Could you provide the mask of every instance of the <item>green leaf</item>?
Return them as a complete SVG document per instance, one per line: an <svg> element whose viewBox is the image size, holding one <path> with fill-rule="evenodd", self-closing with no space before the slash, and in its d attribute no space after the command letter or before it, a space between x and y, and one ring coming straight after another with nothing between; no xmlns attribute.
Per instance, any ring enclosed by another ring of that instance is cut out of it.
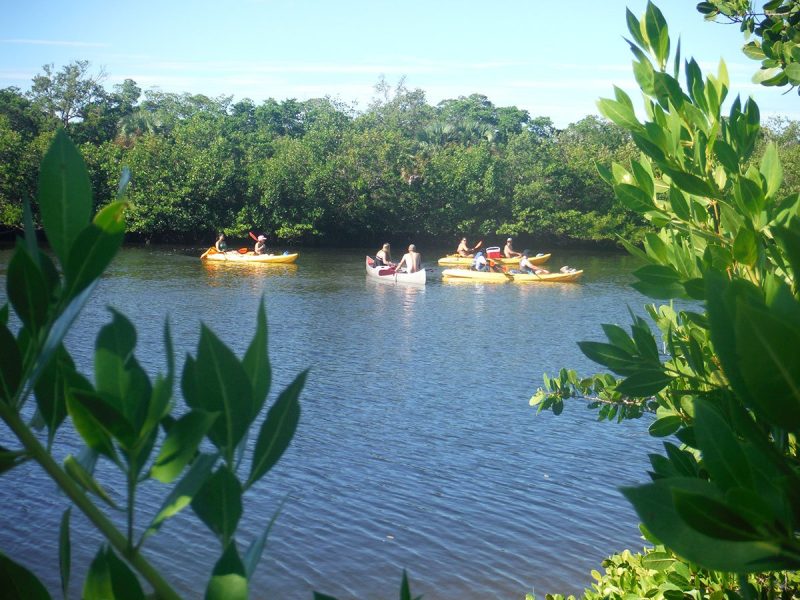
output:
<svg viewBox="0 0 800 600"><path fill-rule="evenodd" d="M95 281L72 299L53 324L37 358L33 374L30 379L35 382L41 372L61 345L67 332L87 301L97 284L97 281Z"/></svg>
<svg viewBox="0 0 800 600"><path fill-rule="evenodd" d="M650 435L654 437L666 437L671 435L678 431L683 424L683 420L678 415L672 415L660 418L659 418L650 425L649 430Z"/></svg>
<svg viewBox="0 0 800 600"><path fill-rule="evenodd" d="M696 439L703 456L703 463L717 486L724 491L736 488L752 490L754 486L752 474L745 450L729 424L718 411L707 401L696 402L695 411L695 427Z"/></svg>
<svg viewBox="0 0 800 600"><path fill-rule="evenodd" d="M13 561L0 551L0 588L6 600L50 600L51 596L38 578L30 571L21 565Z"/></svg>
<svg viewBox="0 0 800 600"><path fill-rule="evenodd" d="M67 405L71 415L77 412L75 405L79 404L92 416L92 421L100 427L108 434L118 441L121 446L127 450L131 449L138 439L137 432L132 424L123 412L119 409L108 395L94 392L76 389L70 389ZM89 436L83 438L89 446L96 436L95 432L89 432ZM87 428L79 429L79 433L83 436ZM100 452L101 448L94 448Z"/></svg>
<svg viewBox="0 0 800 600"><path fill-rule="evenodd" d="M615 194L622 204L628 208L637 212L642 213L649 211L655 208L651 196L649 196L639 187L627 184L621 184L614 187Z"/></svg>
<svg viewBox="0 0 800 600"><path fill-rule="evenodd" d="M581 350L588 358L607 367L613 371L621 375L627 375L635 371L638 366L638 362L634 360L632 356L620 348L614 345L598 342L584 341L578 343Z"/></svg>
<svg viewBox="0 0 800 600"><path fill-rule="evenodd" d="M116 452L111 437L107 431L93 415L90 407L78 400L74 391L68 387L66 399L67 410L75 428L88 447L108 457L113 461L117 460ZM84 390L78 390L77 393L84 395L91 392Z"/></svg>
<svg viewBox="0 0 800 600"><path fill-rule="evenodd" d="M216 455L200 454L194 461L185 475L172 490L165 500L143 536L144 539L155 533L165 520L177 514L190 503L192 499L209 477L212 469L218 458Z"/></svg>
<svg viewBox="0 0 800 600"><path fill-rule="evenodd" d="M669 198L671 207L676 216L682 220L687 221L691 220L692 217L688 202L683 194L675 185L670 185Z"/></svg>
<svg viewBox="0 0 800 600"><path fill-rule="evenodd" d="M267 473L278 461L291 442L298 424L300 415L300 407L298 399L306 380L307 371L303 371L295 379L280 395L276 402L270 409L260 430L254 451L250 474L245 487L249 487Z"/></svg>
<svg viewBox="0 0 800 600"><path fill-rule="evenodd" d="M760 539L758 532L739 512L726 504L712 497L675 488L672 492L675 507L678 514L690 527L703 534L716 539L734 541L755 541Z"/></svg>
<svg viewBox="0 0 800 600"><path fill-rule="evenodd" d="M771 141L767 146L766 150L761 160L759 171L765 179L767 186L766 196L770 197L775 197L783 181L783 172L776 144Z"/></svg>
<svg viewBox="0 0 800 600"><path fill-rule="evenodd" d="M113 508L117 508L116 504L101 485L92 476L89 472L87 472L74 456L68 455L64 461L64 468L68 475L85 490L94 494L104 501Z"/></svg>
<svg viewBox="0 0 800 600"><path fill-rule="evenodd" d="M616 386L616 391L628 397L649 397L659 392L670 383L673 378L660 370L651 369L637 371L625 379Z"/></svg>
<svg viewBox="0 0 800 600"><path fill-rule="evenodd" d="M602 328L607 337L612 344L620 348L625 352L632 355L637 352L636 345L624 329L619 326L611 324L603 324Z"/></svg>
<svg viewBox="0 0 800 600"><path fill-rule="evenodd" d="M689 173L665 169L665 171L672 180L675 185L685 192L699 196L712 198L716 197L716 193L706 181L696 176Z"/></svg>
<svg viewBox="0 0 800 600"><path fill-rule="evenodd" d="M188 359L185 364L182 385L186 401L189 406L212 413L221 413L207 434L209 438L223 453L230 463L236 447L248 429L252 421L253 399L253 389L245 369L228 347L223 344L207 327L202 326L196 362L192 363Z"/></svg>
<svg viewBox="0 0 800 600"><path fill-rule="evenodd" d="M736 348L739 356L748 358L739 362L740 371L759 412L771 423L789 431L797 431L800 426L800 330L775 313L763 308L759 308L740 299L738 303L735 322Z"/></svg>
<svg viewBox="0 0 800 600"><path fill-rule="evenodd" d="M784 70L785 75L788 77L789 81L792 85L798 85L800 82L800 64L794 62L787 64Z"/></svg>
<svg viewBox="0 0 800 600"><path fill-rule="evenodd" d="M70 355L62 345L53 357L50 362L42 371L34 387L37 406L48 430L48 439L51 444L55 434L65 418L67 413L66 400L68 389L76 389L91 390L91 385L77 371Z"/></svg>
<svg viewBox="0 0 800 600"><path fill-rule="evenodd" d="M755 265L759 255L756 234L752 229L746 226L742 226L739 230L735 238L733 248L734 258L739 262L746 265L751 266Z"/></svg>
<svg viewBox="0 0 800 600"><path fill-rule="evenodd" d="M766 564L780 552L779 545L771 542L733 541L721 541L703 534L690 527L677 513L673 500L673 493L678 490L718 499L718 493L711 484L698 478L679 478L659 479L649 484L633 488L623 488L622 493L633 505L644 525L655 537L685 559L709 569L741 573L763 572Z"/></svg>
<svg viewBox="0 0 800 600"><path fill-rule="evenodd" d="M264 404L268 395L271 383L271 367L268 354L266 313L262 296L258 307L256 332L243 358L242 364L253 387L253 397L254 403L252 415L252 419L256 418Z"/></svg>
<svg viewBox="0 0 800 600"><path fill-rule="evenodd" d="M214 567L205 595L205 600L248 600L248 583L244 566L240 558L234 541L231 541Z"/></svg>
<svg viewBox="0 0 800 600"><path fill-rule="evenodd" d="M19 243L8 265L7 280L7 288L8 298L22 322L34 332L38 331L46 323L49 304L49 291L43 274L23 245Z"/></svg>
<svg viewBox="0 0 800 600"><path fill-rule="evenodd" d="M715 142L714 147L715 154L720 163L731 173L739 173L739 156L730 144L720 139Z"/></svg>
<svg viewBox="0 0 800 600"><path fill-rule="evenodd" d="M640 21L636 17L630 10L629 8L626 8L626 20L628 29L635 42L642 48L646 48L646 46L642 33Z"/></svg>
<svg viewBox="0 0 800 600"><path fill-rule="evenodd" d="M670 43L667 24L660 10L652 2L648 1L644 19L645 28L650 46L658 61L662 68L666 63L669 55L670 47Z"/></svg>
<svg viewBox="0 0 800 600"><path fill-rule="evenodd" d="M94 360L96 386L108 405L121 414L131 431L125 433L130 437L122 437L122 431L118 438L129 448L135 444L141 433L149 411L149 403L152 396L152 388L149 378L133 355L136 339L136 328L120 313L112 309L112 321L101 328L96 340ZM106 427L112 430L113 424L101 420Z"/></svg>
<svg viewBox="0 0 800 600"><path fill-rule="evenodd" d="M42 223L49 242L62 265L66 265L70 250L81 231L87 226L90 220L92 207L92 194L87 170L84 162L76 148L63 129L59 129L42 161L39 180L39 204Z"/></svg>
<svg viewBox="0 0 800 600"><path fill-rule="evenodd" d="M231 541L242 513L242 487L239 481L226 465L221 465L213 475L207 479L191 501L192 508L198 516L220 539L224 547Z"/></svg>
<svg viewBox="0 0 800 600"><path fill-rule="evenodd" d="M59 565L62 593L64 598L68 598L68 593L71 570L71 553L70 530L70 526L71 506L63 512L59 530Z"/></svg>
<svg viewBox="0 0 800 600"><path fill-rule="evenodd" d="M247 579L251 579L261 558L268 536L282 509L283 505L288 497L285 497L276 510L261 535L254 539L245 554L243 562L244 562Z"/></svg>
<svg viewBox="0 0 800 600"><path fill-rule="evenodd" d="M144 600L145 596L137 577L125 563L119 559L110 547L102 547L97 553L90 566L84 585L82 599L87 600Z"/></svg>
<svg viewBox="0 0 800 600"><path fill-rule="evenodd" d="M18 451L12 451L0 445L0 475L18 466L23 463L26 457L26 453L22 450Z"/></svg>
<svg viewBox="0 0 800 600"><path fill-rule="evenodd" d="M184 415L172 425L162 445L158 456L151 470L151 477L163 483L169 483L178 477L188 463L192 460L196 453L199 445L208 430L218 415L214 413L211 414L196 410Z"/></svg>
<svg viewBox="0 0 800 600"><path fill-rule="evenodd" d="M756 40L750 42L743 46L742 50L745 55L749 58L756 60L764 60L766 56L763 50L760 46Z"/></svg>
<svg viewBox="0 0 800 600"><path fill-rule="evenodd" d="M79 234L68 256L65 268L65 277L68 291L66 297L72 297L101 275L116 254L124 238L125 228L124 213L128 203L122 202L114 202L105 206L96 216L93 222L83 229Z"/></svg>
<svg viewBox="0 0 800 600"><path fill-rule="evenodd" d="M666 552L654 551L648 553L642 557L642 566L648 569L659 571L665 571L674 566L677 561L669 554Z"/></svg>
<svg viewBox="0 0 800 600"><path fill-rule="evenodd" d="M626 105L617 101L609 99L601 99L596 103L601 114L616 124L626 129L634 130L638 130L642 127L635 115L633 109Z"/></svg>
<svg viewBox="0 0 800 600"><path fill-rule="evenodd" d="M22 357L16 340L5 324L0 325L0 354L4 357L0 361L0 401L10 403L16 394L19 387L22 373Z"/></svg>

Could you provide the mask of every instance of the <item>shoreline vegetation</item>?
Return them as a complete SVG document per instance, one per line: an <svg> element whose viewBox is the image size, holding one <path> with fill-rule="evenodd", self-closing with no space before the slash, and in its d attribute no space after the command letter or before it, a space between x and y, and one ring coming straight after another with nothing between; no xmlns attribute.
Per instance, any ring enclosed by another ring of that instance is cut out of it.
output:
<svg viewBox="0 0 800 600"><path fill-rule="evenodd" d="M130 79L108 91L86 61L76 61L59 69L46 64L27 93L15 88L0 89L0 243L11 242L22 229L23 200L37 197L37 167L57 128L64 128L85 158L94 193L95 211L113 200L122 168L132 172L126 242L202 244L219 232L244 238L251 229L267 233L270 244L319 247L357 246L412 239L426 245L446 245L464 235L477 238L513 236L529 246L619 248L621 238L638 243L652 228L643 217L620 202L599 174L595 165L626 164L639 153L628 131L606 119L590 115L559 130L547 116L534 116L516 107L499 107L480 93L428 105L423 89L407 89L402 80L395 86L379 80L374 101L363 112L332 98L251 101L144 90ZM786 172L787 193L800 190L800 123L777 118L768 124L758 144L775 141Z"/></svg>

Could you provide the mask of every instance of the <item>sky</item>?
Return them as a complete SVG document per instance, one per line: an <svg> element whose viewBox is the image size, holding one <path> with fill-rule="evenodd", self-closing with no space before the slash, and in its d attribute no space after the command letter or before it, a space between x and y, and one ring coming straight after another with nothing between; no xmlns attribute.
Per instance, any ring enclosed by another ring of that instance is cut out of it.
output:
<svg viewBox="0 0 800 600"><path fill-rule="evenodd" d="M422 89L429 104L476 93L485 95L497 106L517 106L534 116L550 117L559 128L597 112L596 99L613 96L613 84L638 95L632 73L625 18L626 5L639 17L645 12L646 0L573 0L566 2L531 0L404 0L400 3L381 0L216 0L106 1L0 0L0 88L15 86L27 92L33 77L51 62L58 69L74 60L90 60L92 72L104 71L106 88L132 78L144 90L248 98L258 103L268 98L301 100L329 96L364 111L376 96L375 86L382 78L393 87L402 81L408 89ZM695 0L662 0L658 3L670 26L673 48L680 35L682 57L694 56L704 71L716 71L720 58L725 60L731 79L731 96L755 97L763 117L778 116L800 119L800 96L750 83L758 64L741 54L743 38L736 25L708 24L695 9Z"/></svg>

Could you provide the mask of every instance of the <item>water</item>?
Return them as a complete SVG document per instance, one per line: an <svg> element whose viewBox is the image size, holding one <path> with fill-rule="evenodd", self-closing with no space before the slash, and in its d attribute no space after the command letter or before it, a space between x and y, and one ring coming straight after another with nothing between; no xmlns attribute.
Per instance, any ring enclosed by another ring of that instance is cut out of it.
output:
<svg viewBox="0 0 800 600"><path fill-rule="evenodd" d="M109 304L133 319L139 330L137 356L151 373L164 369L163 322L168 317L180 363L187 352L194 353L202 320L241 355L252 335L259 298L266 298L274 381L270 401L305 367L312 369L303 393L301 422L294 441L278 466L247 494L239 538L241 548L259 534L285 499L252 585L251 598L311 599L313 590L344 598L397 598L403 567L409 572L413 593L432 599L522 598L526 592L579 592L591 584L590 571L615 550L642 547L634 514L617 487L646 481L647 455L659 447L647 434L648 419L618 425L597 423L580 401L569 405L562 416L537 415L527 402L541 382L541 374L568 365L587 375L595 369L576 347L576 340L601 339L600 323L628 324L628 305L640 314L646 299L628 287L635 261L624 255L558 251L549 266L568 264L586 269L580 284L479 284L442 282L436 268L425 287L397 285L365 279L362 251L302 251L297 266L207 265L196 259L200 251L126 248L111 266L67 341L77 361L88 373L96 331L109 320ZM0 492L0 548L35 571L54 593L59 589L57 529L65 501L35 466L27 465L3 476ZM149 540L144 550L186 597L200 597L218 550L216 542L188 509ZM79 596L83 575L100 542L77 514L73 520L74 598ZM142 525L159 506L164 493L161 485L147 485L142 493ZM61 458L74 449L68 431L62 436ZM0 252L0 276L4 282L10 252ZM9 446L7 430L0 428L0 445ZM121 500L121 488L110 491Z"/></svg>

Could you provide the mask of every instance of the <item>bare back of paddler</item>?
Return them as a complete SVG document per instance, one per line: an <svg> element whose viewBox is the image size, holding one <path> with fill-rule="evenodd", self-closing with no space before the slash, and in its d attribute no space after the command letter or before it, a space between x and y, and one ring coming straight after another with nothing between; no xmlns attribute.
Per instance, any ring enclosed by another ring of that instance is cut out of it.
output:
<svg viewBox="0 0 800 600"><path fill-rule="evenodd" d="M398 272L404 265L406 272L413 273L420 270L421 262L421 255L417 252L414 243L408 246L408 252L403 256L397 265Z"/></svg>

